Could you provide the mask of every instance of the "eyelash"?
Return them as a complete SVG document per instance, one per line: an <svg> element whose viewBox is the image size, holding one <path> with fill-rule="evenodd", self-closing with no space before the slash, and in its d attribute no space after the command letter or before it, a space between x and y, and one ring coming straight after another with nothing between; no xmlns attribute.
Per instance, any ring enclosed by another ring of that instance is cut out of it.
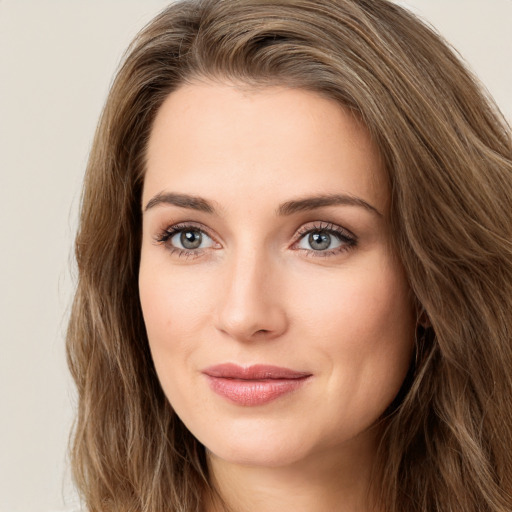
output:
<svg viewBox="0 0 512 512"><path fill-rule="evenodd" d="M298 230L295 236L296 239L292 245L295 249L302 252L309 257L327 257L349 251L357 246L358 240L356 236L346 229L332 223L320 221L311 225L305 225ZM179 257L194 258L201 256L205 249L200 249L188 250L172 246L169 242L175 235L187 231L198 231L206 235L216 244L215 238L209 235L208 231L202 226L191 223L180 223L169 227L164 230L155 237L156 243L164 245L171 254ZM317 250L300 248L296 247L304 238L307 235L316 232L323 232L335 237L339 241L341 245L335 249Z"/></svg>
<svg viewBox="0 0 512 512"><path fill-rule="evenodd" d="M192 258L199 257L204 251L204 249L187 250L172 246L169 242L175 235L187 231L198 231L208 236L215 244L215 239L209 235L206 229L202 226L192 223L178 223L180 224L173 225L165 229L155 237L156 242L163 245L170 251L171 255L176 255L179 257Z"/></svg>
<svg viewBox="0 0 512 512"><path fill-rule="evenodd" d="M311 249L296 248L310 257L327 257L332 256L346 252L356 247L358 242L357 237L349 231L342 227L329 222L325 222L321 221L310 225L303 226L297 231L296 240L292 246L296 246L306 235L317 232L322 232L333 236L342 244L338 247L333 249L328 249L321 251L315 251Z"/></svg>

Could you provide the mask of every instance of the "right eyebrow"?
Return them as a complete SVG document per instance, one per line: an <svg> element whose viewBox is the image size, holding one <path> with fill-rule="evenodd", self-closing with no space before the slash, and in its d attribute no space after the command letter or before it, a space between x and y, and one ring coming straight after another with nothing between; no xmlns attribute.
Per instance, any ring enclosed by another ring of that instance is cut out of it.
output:
<svg viewBox="0 0 512 512"><path fill-rule="evenodd" d="M211 214L215 213L215 209L211 203L205 199L197 196L169 192L167 193L159 193L149 200L145 207L143 208L143 212L160 205L170 204L178 207L191 209Z"/></svg>

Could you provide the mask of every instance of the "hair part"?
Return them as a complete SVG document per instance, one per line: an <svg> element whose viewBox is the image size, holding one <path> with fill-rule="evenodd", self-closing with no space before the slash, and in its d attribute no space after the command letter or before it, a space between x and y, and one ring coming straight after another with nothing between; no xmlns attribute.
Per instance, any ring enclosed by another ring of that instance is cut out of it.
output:
<svg viewBox="0 0 512 512"><path fill-rule="evenodd" d="M214 491L207 470L204 449L179 420L160 387L151 358L138 296L138 272L141 238L141 200L147 144L156 113L167 96L182 85L199 80L230 81L254 87L277 85L307 89L331 98L361 118L379 148L387 172L391 193L390 221L394 247L405 268L414 297L428 320L418 327L415 359L401 392L388 411L374 487L378 501L386 511L433 512L503 512L512 508L512 185L512 146L510 129L493 103L440 36L405 10L385 0L187 0L172 4L151 22L133 42L113 84L96 133L86 173L76 245L78 284L67 336L68 362L78 390L78 412L71 453L75 479L90 512L123 512L200 511L205 496Z"/></svg>

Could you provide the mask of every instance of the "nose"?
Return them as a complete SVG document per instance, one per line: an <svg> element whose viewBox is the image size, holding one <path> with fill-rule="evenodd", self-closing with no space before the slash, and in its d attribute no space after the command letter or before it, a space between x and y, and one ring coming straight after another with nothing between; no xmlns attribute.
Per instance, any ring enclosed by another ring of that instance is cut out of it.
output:
<svg viewBox="0 0 512 512"><path fill-rule="evenodd" d="M233 257L233 261L228 264L225 274L224 289L220 292L217 303L216 326L221 332L238 341L270 340L280 336L288 329L288 321L285 308L284 298L280 292L280 273L271 262L253 253Z"/></svg>

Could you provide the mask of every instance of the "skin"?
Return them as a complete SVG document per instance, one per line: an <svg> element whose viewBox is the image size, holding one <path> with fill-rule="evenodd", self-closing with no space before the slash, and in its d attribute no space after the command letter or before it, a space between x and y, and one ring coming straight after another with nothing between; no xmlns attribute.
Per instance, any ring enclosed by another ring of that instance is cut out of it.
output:
<svg viewBox="0 0 512 512"><path fill-rule="evenodd" d="M139 285L141 302L152 354L163 390L182 421L206 448L212 478L221 495L236 511L368 510L367 490L380 432L379 419L399 390L409 366L414 338L415 318L407 280L389 242L389 190L379 154L362 124L338 104L311 92L281 87L251 89L237 84L200 82L184 86L170 94L158 112L149 141L142 205L144 213ZM248 407L233 403L211 391L201 370L209 366L228 362L245 366L260 363L286 367L313 375L298 390L263 405ZM284 212L281 205L312 196L348 195L351 201ZM177 224L179 229L204 233L200 248L183 252L179 233L164 239L167 231ZM329 232L331 246L324 251L310 245L309 234L341 229L342 236ZM205 199L214 211L199 210L197 202L164 200L165 194L184 194ZM222 510L213 501L207 510Z"/></svg>

